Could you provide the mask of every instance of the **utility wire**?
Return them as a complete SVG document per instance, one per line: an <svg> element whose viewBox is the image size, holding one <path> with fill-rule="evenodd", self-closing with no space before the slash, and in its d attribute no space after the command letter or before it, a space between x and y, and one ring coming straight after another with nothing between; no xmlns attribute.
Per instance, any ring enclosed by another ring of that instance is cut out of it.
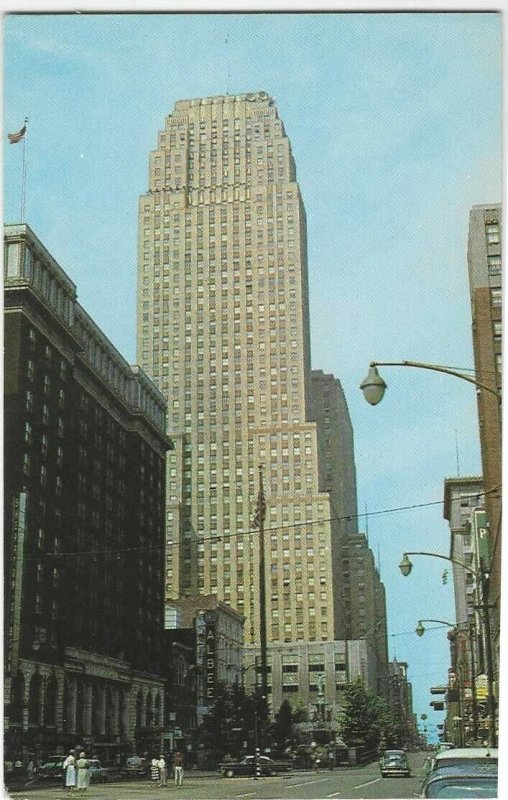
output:
<svg viewBox="0 0 508 800"><path fill-rule="evenodd" d="M272 533L278 531L312 526L329 522L349 521L360 517L381 515L435 506L444 504L444 500L439 500L375 511L344 515L338 515L328 518L313 520L306 520L301 522L265 528L265 533ZM99 556L138 553L160 552L166 549L167 543L153 546L94 550L71 551L58 553L52 552L33 554L27 554L26 560L40 560L46 557L58 558ZM257 533L257 529L249 529L245 531L237 531L233 533L225 534L216 533L194 539L198 543L213 541L219 542L245 536L249 536ZM476 498L499 491L500 486L496 486L489 490L453 498L452 502L462 501L466 498ZM170 543L170 547L175 548L187 543L185 540L181 542L177 541Z"/></svg>

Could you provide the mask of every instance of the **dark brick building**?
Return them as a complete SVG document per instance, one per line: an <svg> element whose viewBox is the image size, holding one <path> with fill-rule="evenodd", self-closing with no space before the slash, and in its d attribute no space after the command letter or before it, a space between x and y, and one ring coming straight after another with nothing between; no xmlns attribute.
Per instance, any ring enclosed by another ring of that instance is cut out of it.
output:
<svg viewBox="0 0 508 800"><path fill-rule="evenodd" d="M26 224L5 227L4 291L5 303L5 401L4 504L6 755L49 754L80 743L107 758L142 743L159 747L164 699L161 659L162 646L165 453L171 444L166 435L166 403L159 391L140 369L127 363L76 300L76 287Z"/></svg>

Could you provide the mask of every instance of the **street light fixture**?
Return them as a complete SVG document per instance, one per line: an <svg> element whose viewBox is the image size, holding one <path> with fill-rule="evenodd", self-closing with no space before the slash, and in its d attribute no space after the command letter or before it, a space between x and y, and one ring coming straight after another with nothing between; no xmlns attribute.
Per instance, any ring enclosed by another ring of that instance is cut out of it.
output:
<svg viewBox="0 0 508 800"><path fill-rule="evenodd" d="M441 554L421 551L405 552L398 568L404 576L409 576L413 565L408 556L421 555L443 559L459 566L474 576L481 591L480 602L476 608L481 612L485 634L485 649L488 690L488 711L490 734L490 745L495 747L497 742L496 731L496 717L494 701L494 688L492 654L492 648L490 628L489 606L485 599L488 597L487 584L489 576L482 565L478 571L466 563ZM417 635L422 635L423 631Z"/></svg>
<svg viewBox="0 0 508 800"><path fill-rule="evenodd" d="M387 385L383 379L379 374L377 366L394 366L409 367L439 372L459 378L473 384L477 387L495 395L500 402L501 396L501 392L493 387L480 382L476 378L472 376L445 366L427 363L404 360L399 362L371 362L369 366L369 371L367 376L360 385L362 391L366 400L372 405L377 405L383 398Z"/></svg>

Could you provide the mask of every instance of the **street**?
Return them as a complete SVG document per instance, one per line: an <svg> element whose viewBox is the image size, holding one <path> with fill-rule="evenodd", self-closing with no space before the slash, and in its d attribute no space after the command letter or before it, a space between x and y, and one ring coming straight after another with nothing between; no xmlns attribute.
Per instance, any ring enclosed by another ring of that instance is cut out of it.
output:
<svg viewBox="0 0 508 800"><path fill-rule="evenodd" d="M410 753L410 761L413 774L411 778L381 778L377 762L358 768L342 768L332 771L322 770L317 773L308 771L296 771L275 777L256 779L250 777L226 778L213 774L202 775L187 773L182 787L175 787L170 780L165 788L152 787L147 781L110 782L96 787L92 786L85 794L87 800L159 800L176 795L183 800L287 800L321 800L335 798L343 800L359 800L370 798L401 798L407 800L420 796L421 774L425 753ZM25 791L17 788L10 790L9 796L18 800L63 800L69 796L60 786L39 786Z"/></svg>

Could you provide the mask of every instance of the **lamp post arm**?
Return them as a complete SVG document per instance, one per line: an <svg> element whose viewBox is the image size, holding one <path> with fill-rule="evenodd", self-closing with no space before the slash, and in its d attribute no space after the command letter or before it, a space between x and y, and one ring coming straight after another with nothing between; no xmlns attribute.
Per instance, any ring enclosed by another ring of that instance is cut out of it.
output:
<svg viewBox="0 0 508 800"><path fill-rule="evenodd" d="M453 624L447 621L435 619L422 619L418 621L421 623L425 622L430 623L430 622L444 625L452 628L457 627L457 623Z"/></svg>
<svg viewBox="0 0 508 800"><path fill-rule="evenodd" d="M370 362L370 367L384 366L401 366L417 368L440 372L460 378L494 395L499 399L502 397L500 391L480 382L473 377L447 367L427 363L404 360L399 362Z"/></svg>
<svg viewBox="0 0 508 800"><path fill-rule="evenodd" d="M477 578L479 577L479 573L471 567L463 562L449 557L444 555L431 552L417 551L415 552L407 552L404 554L408 556L413 555L423 555L442 559L453 563L461 567L467 571L472 574Z"/></svg>

